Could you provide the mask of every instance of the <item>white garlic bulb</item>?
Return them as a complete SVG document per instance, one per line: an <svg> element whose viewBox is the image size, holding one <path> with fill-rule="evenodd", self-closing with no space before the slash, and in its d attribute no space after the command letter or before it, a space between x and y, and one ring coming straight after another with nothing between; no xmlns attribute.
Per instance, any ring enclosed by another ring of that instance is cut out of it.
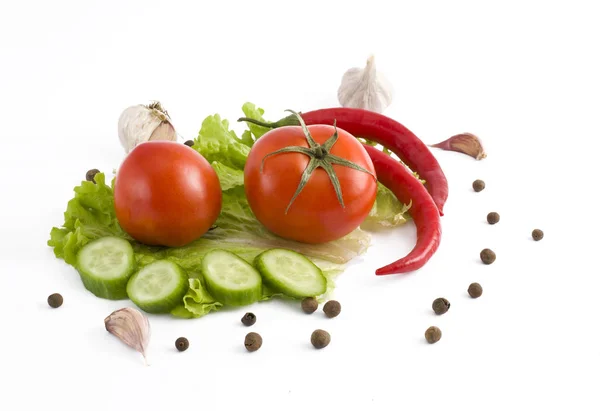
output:
<svg viewBox="0 0 600 411"><path fill-rule="evenodd" d="M159 102L154 102L148 105L137 105L131 106L124 110L121 115L118 122L118 133L120 141L127 154L140 143L153 140L165 140L176 141L177 135L167 111L163 108Z"/></svg>
<svg viewBox="0 0 600 411"><path fill-rule="evenodd" d="M374 58L372 54L367 60L365 68L351 68L343 75L341 84L338 90L338 100L342 107L359 108L381 113L391 104L393 93L391 85L382 73L378 73L375 67Z"/></svg>

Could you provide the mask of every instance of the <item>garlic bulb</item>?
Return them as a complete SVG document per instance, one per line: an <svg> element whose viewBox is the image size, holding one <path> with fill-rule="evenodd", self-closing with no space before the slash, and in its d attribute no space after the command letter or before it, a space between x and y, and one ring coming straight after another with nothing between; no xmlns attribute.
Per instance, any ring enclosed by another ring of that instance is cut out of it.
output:
<svg viewBox="0 0 600 411"><path fill-rule="evenodd" d="M154 102L148 105L137 105L131 106L124 110L121 115L118 122L118 132L120 141L127 154L139 144L147 141L156 140L165 140L176 141L177 135L167 111L163 108L159 102Z"/></svg>
<svg viewBox="0 0 600 411"><path fill-rule="evenodd" d="M147 366L148 365L146 353L151 333L149 321L147 317L137 309L127 307L115 311L104 319L106 330L120 339L125 344L141 353Z"/></svg>
<svg viewBox="0 0 600 411"><path fill-rule="evenodd" d="M342 107L359 108L381 113L391 104L393 93L391 85L384 76L376 71L373 54L367 60L365 68L351 68L343 75L341 83L338 90L338 100Z"/></svg>

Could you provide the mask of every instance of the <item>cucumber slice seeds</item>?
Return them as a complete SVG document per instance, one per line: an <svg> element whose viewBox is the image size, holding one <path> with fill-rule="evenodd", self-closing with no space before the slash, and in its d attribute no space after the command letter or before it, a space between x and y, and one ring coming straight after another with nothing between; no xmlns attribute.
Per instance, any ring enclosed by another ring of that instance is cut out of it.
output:
<svg viewBox="0 0 600 411"><path fill-rule="evenodd" d="M86 289L98 297L113 300L127 299L126 287L130 276L134 273L135 263L133 248L129 242L117 237L104 237L88 243L77 254L76 268Z"/></svg>
<svg viewBox="0 0 600 411"><path fill-rule="evenodd" d="M315 297L324 294L327 288L327 282L325 277L319 267L306 257L296 252L285 249L272 249L259 254L254 261L255 266L261 274L265 283L276 290L288 296L296 298Z"/></svg>
<svg viewBox="0 0 600 411"><path fill-rule="evenodd" d="M258 271L250 264L237 255L225 250L213 250L206 254L202 262L202 272L208 292L218 301L226 305L237 306L249 305L260 300L262 296L262 279Z"/></svg>
<svg viewBox="0 0 600 411"><path fill-rule="evenodd" d="M159 260L145 266L131 277L127 285L127 294L133 303L141 309L149 313L167 313L181 303L182 299L189 289L189 278L186 272L176 264L168 260Z"/></svg>

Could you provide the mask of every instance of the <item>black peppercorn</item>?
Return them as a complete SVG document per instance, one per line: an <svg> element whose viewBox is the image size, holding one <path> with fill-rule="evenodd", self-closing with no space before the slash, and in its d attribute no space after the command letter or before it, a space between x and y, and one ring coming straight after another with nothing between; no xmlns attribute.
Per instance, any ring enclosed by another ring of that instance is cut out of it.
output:
<svg viewBox="0 0 600 411"><path fill-rule="evenodd" d="M94 178L96 174L100 173L101 172L97 169L90 169L86 174L86 180L95 183L93 184L97 183L95 182Z"/></svg>
<svg viewBox="0 0 600 411"><path fill-rule="evenodd" d="M189 347L189 342L187 338L183 337L180 337L176 340L175 345L177 349L177 350L181 352L187 350Z"/></svg>
<svg viewBox="0 0 600 411"><path fill-rule="evenodd" d="M315 297L308 297L303 299L301 303L301 307L304 312L308 314L312 314L313 313L317 310L318 306L318 303Z"/></svg>
<svg viewBox="0 0 600 411"><path fill-rule="evenodd" d="M442 334L440 329L439 328L435 326L431 326L426 330L425 334L425 338L428 343L433 344L437 342L441 339Z"/></svg>
<svg viewBox="0 0 600 411"><path fill-rule="evenodd" d="M539 229L534 229L532 232L532 239L533 237L534 241L538 241L542 239L544 235L543 231Z"/></svg>
<svg viewBox="0 0 600 411"><path fill-rule="evenodd" d="M183 337L180 337L176 340L175 345L178 351L182 352L188 349L189 347L189 342L187 338Z"/></svg>
<svg viewBox="0 0 600 411"><path fill-rule="evenodd" d="M338 301L332 300L330 300L324 305L323 310L325 314L328 318L332 318L336 317L340 314L341 310L341 305Z"/></svg>
<svg viewBox="0 0 600 411"><path fill-rule="evenodd" d="M55 293L53 294L52 294L48 297L47 301L50 307L54 308L58 308L59 307L63 304L63 298L61 294Z"/></svg>
<svg viewBox="0 0 600 411"><path fill-rule="evenodd" d="M442 315L448 311L450 307L450 303L447 299L443 298L438 298L433 301L432 306L433 311L438 315Z"/></svg>
<svg viewBox="0 0 600 411"><path fill-rule="evenodd" d="M262 338L259 334L254 332L251 332L246 335L244 343L245 347L249 352L253 352L258 350L262 346L262 342L263 342Z"/></svg>
<svg viewBox="0 0 600 411"><path fill-rule="evenodd" d="M249 312L242 317L241 321L244 325L248 326L252 326L256 321L256 317L253 313Z"/></svg>
<svg viewBox="0 0 600 411"><path fill-rule="evenodd" d="M192 147L194 145L194 141L192 140L188 140L184 142L184 144L190 147Z"/></svg>
<svg viewBox="0 0 600 411"><path fill-rule="evenodd" d="M321 349L330 344L331 338L330 334L326 331L319 329L318 329L314 331L313 332L311 336L311 343L315 348L320 349Z"/></svg>
<svg viewBox="0 0 600 411"><path fill-rule="evenodd" d="M483 263L487 265L492 264L496 259L496 255L492 250L485 248L487 249L483 249L480 253L480 257Z"/></svg>
<svg viewBox="0 0 600 411"><path fill-rule="evenodd" d="M482 288L480 284L475 282L476 283L471 283L468 288L468 294L473 298L479 298L482 294Z"/></svg>
<svg viewBox="0 0 600 411"><path fill-rule="evenodd" d="M487 216L487 220L489 224L495 224L499 222L500 218L499 214L496 212L490 212Z"/></svg>
<svg viewBox="0 0 600 411"><path fill-rule="evenodd" d="M485 187L485 183L483 180L477 179L479 180L475 180L472 185L475 192L479 192L483 190Z"/></svg>

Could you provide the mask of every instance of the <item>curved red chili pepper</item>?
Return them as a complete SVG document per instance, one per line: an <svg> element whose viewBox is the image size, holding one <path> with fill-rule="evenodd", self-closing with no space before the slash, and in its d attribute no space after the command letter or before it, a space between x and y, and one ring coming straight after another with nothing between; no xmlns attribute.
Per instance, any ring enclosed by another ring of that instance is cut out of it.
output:
<svg viewBox="0 0 600 411"><path fill-rule="evenodd" d="M416 226L417 232L417 241L415 246L409 254L394 262L376 270L376 275L383 275L405 273L419 269L425 264L438 249L441 239L441 223L438 209L426 189L413 175L409 170L393 158L374 147L363 144L373 163L378 180L386 187L390 189L400 202L408 204L412 201L409 212Z"/></svg>
<svg viewBox="0 0 600 411"><path fill-rule="evenodd" d="M380 144L393 152L410 168L418 173L421 178L425 180L425 184L439 211L439 215L444 215L443 208L448 196L448 182L438 162L427 146L412 132L400 123L384 115L367 110L355 108L340 108L320 109L300 114L307 125L322 124L333 124L335 120L338 127L357 137L361 137ZM298 120L292 115L273 123L265 123L246 118L239 119L243 121L247 121L273 128L289 125L298 125Z"/></svg>

